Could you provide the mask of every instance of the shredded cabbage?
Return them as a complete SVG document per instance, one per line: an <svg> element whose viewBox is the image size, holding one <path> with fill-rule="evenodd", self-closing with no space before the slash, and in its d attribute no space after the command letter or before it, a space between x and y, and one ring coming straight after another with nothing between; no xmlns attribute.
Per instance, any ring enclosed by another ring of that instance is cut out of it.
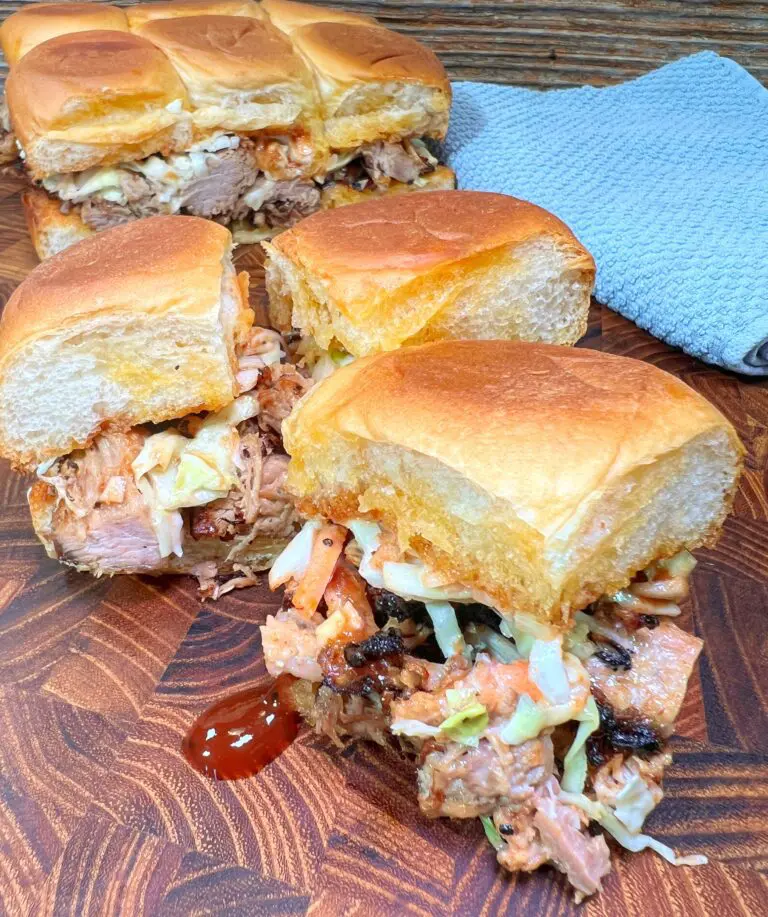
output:
<svg viewBox="0 0 768 917"><path fill-rule="evenodd" d="M504 842L494 823L492 818L489 816L480 816L487 839L496 850L500 850L504 846Z"/></svg>
<svg viewBox="0 0 768 917"><path fill-rule="evenodd" d="M452 605L447 602L426 602L425 606L431 618L437 643L446 658L462 653L466 646Z"/></svg>
<svg viewBox="0 0 768 917"><path fill-rule="evenodd" d="M487 649L497 661L508 664L517 661L522 658L513 642L486 625L469 624L464 633L465 641L477 649Z"/></svg>
<svg viewBox="0 0 768 917"><path fill-rule="evenodd" d="M614 813L616 817L631 833L636 834L640 832L646 818L655 806L655 800L646 783L638 773L633 776L617 795L616 800L617 804L614 808Z"/></svg>
<svg viewBox="0 0 768 917"><path fill-rule="evenodd" d="M529 658L529 670L528 677L539 689L546 700L553 705L566 704L570 697L570 688L562 654L562 638L558 637L552 640L535 639L531 648Z"/></svg>
<svg viewBox="0 0 768 917"><path fill-rule="evenodd" d="M561 791L558 797L564 802L575 806L583 810L593 820L597 822L614 837L617 842L631 852L639 852L645 849L652 849L670 863L676 866L686 866L705 865L708 861L707 856L695 855L678 857L670 847L647 835L630 833L609 808L601 803L591 800L581 793L572 793Z"/></svg>
<svg viewBox="0 0 768 917"><path fill-rule="evenodd" d="M651 564L645 571L650 579L655 578L658 568L663 568L670 576L686 576L690 574L698 563L693 555L686 550L682 550L672 557Z"/></svg>
<svg viewBox="0 0 768 917"><path fill-rule="evenodd" d="M586 781L587 769L586 742L590 735L598 729L600 721L598 709L594 697L590 696L582 712L578 715L579 725L576 736L564 760L564 768L561 784L564 790L574 793L582 793Z"/></svg>
<svg viewBox="0 0 768 917"><path fill-rule="evenodd" d="M362 550L362 557L358 567L361 576L374 588L384 588L384 581L382 573L371 566L372 556L379 547L381 539L381 528L377 523L361 520L356 520L348 523L348 527L352 532L356 541Z"/></svg>
<svg viewBox="0 0 768 917"><path fill-rule="evenodd" d="M391 733L398 735L403 735L415 738L424 738L435 737L440 734L440 727L436 726L431 726L415 719L407 719L403 720L393 720L391 727Z"/></svg>
<svg viewBox="0 0 768 917"><path fill-rule="evenodd" d="M489 717L486 707L478 701L474 695L468 696L464 692L449 688L446 692L446 698L451 709L459 708L440 724L440 732L457 742L464 745L477 746L480 737L487 727L489 722Z"/></svg>
<svg viewBox="0 0 768 917"><path fill-rule="evenodd" d="M507 745L519 745L539 735L543 729L547 727L546 710L537 705L528 695L524 694L519 697L514 714L501 730L500 737Z"/></svg>
<svg viewBox="0 0 768 917"><path fill-rule="evenodd" d="M583 662L587 661L596 651L597 647L589 639L589 627L585 621L576 619L573 628L564 636L564 649L569 652Z"/></svg>
<svg viewBox="0 0 768 917"><path fill-rule="evenodd" d="M385 588L394 593L408 600L443 602L456 601L467 601L471 599L471 591L458 586L432 587L425 585L424 577L429 571L425 565L418 563L396 562L387 562L382 565L382 572Z"/></svg>
<svg viewBox="0 0 768 917"><path fill-rule="evenodd" d="M292 579L300 580L306 571L310 561L313 547L315 534L321 526L320 521L307 521L301 530L289 543L276 559L269 572L268 579L269 586L272 591Z"/></svg>

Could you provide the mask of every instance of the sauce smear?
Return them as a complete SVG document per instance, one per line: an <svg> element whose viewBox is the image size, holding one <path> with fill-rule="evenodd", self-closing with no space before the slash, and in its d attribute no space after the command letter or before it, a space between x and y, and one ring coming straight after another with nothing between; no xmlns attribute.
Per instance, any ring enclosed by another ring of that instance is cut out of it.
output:
<svg viewBox="0 0 768 917"><path fill-rule="evenodd" d="M292 687L296 679L289 675L281 675L268 687L252 688L240 691L213 705L197 719L182 743L182 749L187 760L194 768L206 776L219 780L235 780L253 776L273 760L295 739L300 727L300 718L295 706Z"/></svg>

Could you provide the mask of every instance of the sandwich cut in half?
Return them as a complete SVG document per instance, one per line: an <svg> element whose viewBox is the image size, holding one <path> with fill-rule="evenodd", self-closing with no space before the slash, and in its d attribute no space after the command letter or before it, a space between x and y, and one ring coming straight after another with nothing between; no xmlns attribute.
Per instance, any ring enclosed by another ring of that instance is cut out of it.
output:
<svg viewBox="0 0 768 917"><path fill-rule="evenodd" d="M28 225L41 259L88 235L140 217L181 213L217 220L231 229L237 243L265 239L314 211L389 191L454 187L454 173L440 165L422 140L445 136L451 95L445 71L433 53L413 40L385 29L366 17L345 17L316 6L313 21L293 30L271 22L267 10L249 0L178 1L134 6L113 26L110 19L56 10L69 5L50 5L47 18L52 24L46 41L39 20L24 10L5 21L0 37L16 56L7 84L8 119L32 187L23 197ZM274 8L283 14L291 13L291 3Z"/></svg>
<svg viewBox="0 0 768 917"><path fill-rule="evenodd" d="M28 495L33 524L50 557L93 574L183 572L198 575L206 594L214 596L253 582L255 572L266 568L297 530L297 516L283 488L288 460L282 447L281 422L310 383L282 360L281 340L275 332L253 326L254 313L248 305L247 274L237 275L231 259L232 235L215 222L182 216L151 218L119 227L82 242L37 267L9 298L0 323L0 453L19 469L37 473Z"/></svg>
<svg viewBox="0 0 768 917"><path fill-rule="evenodd" d="M394 735L418 767L417 800L426 817L481 818L500 863L511 871L530 871L549 861L566 874L579 898L597 892L611 864L605 836L586 830L593 821L628 850L653 849L675 864L695 863L642 833L643 820L662 798L661 777L671 758L667 744L702 642L675 624L695 562L689 550L713 542L728 512L741 466L742 448L732 426L714 407L676 378L642 362L592 351L518 342L437 342L356 360L313 387L282 428L290 461L288 485L308 523L271 568L272 588L285 584L287 599L261 630L269 673L294 676L293 698L308 720L337 743L358 736L383 743Z"/></svg>
<svg viewBox="0 0 768 917"><path fill-rule="evenodd" d="M373 200L348 208L314 214L264 246L267 253L265 268L271 325L285 333L298 331L302 339L298 350L308 364L322 362L319 373L350 356L359 357L408 345L447 339L506 339L574 345L586 331L589 305L595 277L595 261L564 223L547 211L528 202L500 194L469 191L448 191Z"/></svg>

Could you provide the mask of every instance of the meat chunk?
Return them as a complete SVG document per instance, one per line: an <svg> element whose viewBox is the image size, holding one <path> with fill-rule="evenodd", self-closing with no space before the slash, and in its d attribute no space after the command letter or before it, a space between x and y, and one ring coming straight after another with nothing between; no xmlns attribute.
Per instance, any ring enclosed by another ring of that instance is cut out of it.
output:
<svg viewBox="0 0 768 917"><path fill-rule="evenodd" d="M287 228L319 209L321 193L317 185L311 181L297 179L275 182L268 197L261 208L269 225L273 227Z"/></svg>
<svg viewBox="0 0 768 917"><path fill-rule="evenodd" d="M363 148L361 152L366 169L377 184L385 183L389 178L404 183L412 183L424 172L429 171L431 167L420 158L411 148L406 149L403 144L378 141Z"/></svg>
<svg viewBox="0 0 768 917"><path fill-rule="evenodd" d="M206 173L191 180L184 190L181 199L181 205L189 214L207 218L225 215L229 216L235 209L240 198L256 181L258 174L249 145L243 142L238 148L226 150L207 157L207 169Z"/></svg>
<svg viewBox="0 0 768 917"><path fill-rule="evenodd" d="M262 429L271 429L279 433L283 422L290 413L296 403L311 388L312 382L297 372L293 366L286 364L277 364L269 367L259 378L257 388L260 409L259 422Z"/></svg>
<svg viewBox="0 0 768 917"><path fill-rule="evenodd" d="M522 805L533 796L536 787L553 774L554 763L552 743L548 736L543 736L516 746L509 746L493 737L481 739L476 747L470 747L453 742L440 746L426 754L418 775L420 808L429 817L447 816L459 819L491 814L497 806L511 804Z"/></svg>
<svg viewBox="0 0 768 917"><path fill-rule="evenodd" d="M642 628L634 634L630 668L615 670L596 656L588 660L587 667L595 694L612 708L617 716L639 717L647 720L666 736L670 735L683 700L691 672L702 647L702 640L685 632L670 622L664 622L654 629Z"/></svg>
<svg viewBox="0 0 768 917"><path fill-rule="evenodd" d="M558 798L558 785L556 779L551 778L536 796L533 823L548 859L562 871L577 891L578 898L600 892L602 879L610 870L610 852L603 836L591 837L584 831L588 823L587 816L580 810L564 803Z"/></svg>
<svg viewBox="0 0 768 917"><path fill-rule="evenodd" d="M322 679L322 671L317 661L318 643L315 631L317 622L310 621L298 614L292 609L280 610L275 616L268 615L265 624L260 628L265 662L268 672L275 677L286 672L303 679L319 683Z"/></svg>
<svg viewBox="0 0 768 917"><path fill-rule="evenodd" d="M98 232L121 225L136 218L134 213L129 206L104 200L98 197L92 197L85 200L80 209L80 217L86 225Z"/></svg>
<svg viewBox="0 0 768 917"><path fill-rule="evenodd" d="M12 130L7 103L4 94L0 96L0 164L10 163L18 157L18 150L15 135Z"/></svg>

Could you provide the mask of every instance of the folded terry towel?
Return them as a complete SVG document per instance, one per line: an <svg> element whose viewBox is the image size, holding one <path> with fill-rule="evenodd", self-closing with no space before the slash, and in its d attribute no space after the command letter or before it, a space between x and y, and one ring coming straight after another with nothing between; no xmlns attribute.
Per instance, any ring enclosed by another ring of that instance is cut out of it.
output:
<svg viewBox="0 0 768 917"><path fill-rule="evenodd" d="M461 188L498 191L529 200L552 211L565 221L593 254L598 265L596 298L660 338L708 362L747 374L768 376L768 90L736 63L708 51L678 61L632 81L614 87L545 91L463 81L454 84L454 107L446 147Z"/></svg>

